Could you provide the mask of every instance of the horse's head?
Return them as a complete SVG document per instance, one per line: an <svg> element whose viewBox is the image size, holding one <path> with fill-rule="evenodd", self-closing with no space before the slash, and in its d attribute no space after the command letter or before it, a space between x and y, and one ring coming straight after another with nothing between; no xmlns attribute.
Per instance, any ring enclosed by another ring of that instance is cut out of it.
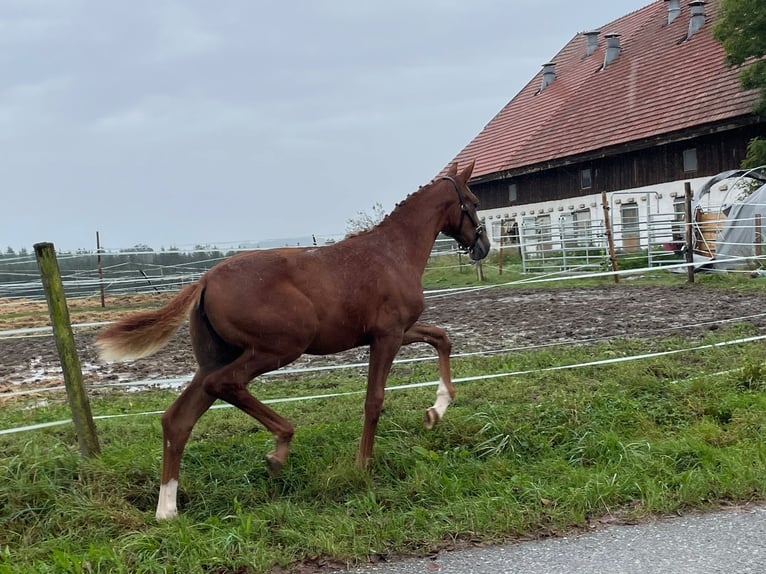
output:
<svg viewBox="0 0 766 574"><path fill-rule="evenodd" d="M488 255L490 248L490 244L484 225L478 218L477 211L479 204L477 197L473 194L467 184L474 166L473 161L458 174L456 162L452 164L445 175L440 178L450 183L456 195L455 207L451 208L447 223L442 231L447 235L455 239L461 247L467 250L472 260L477 261L482 259Z"/></svg>

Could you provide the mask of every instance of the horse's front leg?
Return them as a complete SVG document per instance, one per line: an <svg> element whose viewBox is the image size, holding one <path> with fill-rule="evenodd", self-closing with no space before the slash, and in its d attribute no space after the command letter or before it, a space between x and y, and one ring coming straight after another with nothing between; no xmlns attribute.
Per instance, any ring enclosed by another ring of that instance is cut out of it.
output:
<svg viewBox="0 0 766 574"><path fill-rule="evenodd" d="M384 400L385 385L393 360L402 344L401 332L399 335L388 335L374 339L370 346L370 356L367 391L364 410L364 423L357 460L357 466L365 469L369 468L375 435Z"/></svg>
<svg viewBox="0 0 766 574"><path fill-rule="evenodd" d="M428 429L433 428L443 417L447 408L455 396L455 390L451 380L450 359L452 344L444 329L437 327L416 322L405 334L403 344L406 345L417 342L423 342L429 344L437 350L439 361L439 368L440 378L434 405L427 410L424 417L424 426Z"/></svg>

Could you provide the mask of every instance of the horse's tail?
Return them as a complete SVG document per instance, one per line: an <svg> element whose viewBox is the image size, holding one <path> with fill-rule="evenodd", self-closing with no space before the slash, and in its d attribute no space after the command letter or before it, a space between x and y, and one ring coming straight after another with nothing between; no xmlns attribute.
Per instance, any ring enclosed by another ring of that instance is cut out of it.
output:
<svg viewBox="0 0 766 574"><path fill-rule="evenodd" d="M113 361L136 359L151 355L163 348L180 326L193 306L197 305L204 287L204 279L184 288L164 306L155 310L140 312L122 319L110 326L98 335L95 342L102 360Z"/></svg>

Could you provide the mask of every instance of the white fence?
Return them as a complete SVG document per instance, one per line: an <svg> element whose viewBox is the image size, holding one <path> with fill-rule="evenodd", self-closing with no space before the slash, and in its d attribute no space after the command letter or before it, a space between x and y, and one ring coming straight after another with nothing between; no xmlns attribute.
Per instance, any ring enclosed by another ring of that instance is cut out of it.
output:
<svg viewBox="0 0 766 574"><path fill-rule="evenodd" d="M605 223L603 219L578 222L562 215L557 222L549 224L537 218L525 218L517 234L507 234L500 237L504 249L511 247L520 253L523 273L589 270L610 267L609 248ZM716 269L740 269L750 267L761 267L761 257L765 252L763 226L766 216L747 214L737 218L728 217L723 213L713 210L699 215L692 223L692 233L695 261L701 265L713 258ZM674 266L684 261L686 247L686 221L683 212L649 213L645 217L632 219L623 217L612 223L611 228L616 255L624 262L629 263L633 259L648 267Z"/></svg>
<svg viewBox="0 0 766 574"><path fill-rule="evenodd" d="M509 234L502 237L503 247L516 246L521 257L523 272L571 271L604 268L609 262L609 250L605 221L601 219L576 221L571 214L562 214L555 223L547 223L535 217L525 217L517 234ZM610 225L616 253L626 260L632 257L641 258L650 266L660 266L678 264L683 257L685 225L685 217L679 213L649 213L645 217L632 219L622 217Z"/></svg>

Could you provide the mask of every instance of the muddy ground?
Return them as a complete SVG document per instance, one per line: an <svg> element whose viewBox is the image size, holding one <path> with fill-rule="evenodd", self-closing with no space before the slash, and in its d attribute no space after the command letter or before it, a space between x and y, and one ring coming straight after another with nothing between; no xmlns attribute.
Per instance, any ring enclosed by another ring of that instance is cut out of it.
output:
<svg viewBox="0 0 766 574"><path fill-rule="evenodd" d="M697 285L665 286L643 286L623 284L587 288L523 289L490 289L429 298L421 321L445 327L453 341L453 353L568 342L574 343L607 337L665 337L677 332L694 339L729 322L747 321L766 331L766 295L729 290L716 290ZM32 302L12 303L26 312L15 321L11 301L0 305L0 356L0 402L13 399L7 393L63 385L55 344L51 336L29 336L9 338L7 331L18 326L33 327L48 324L46 305ZM166 348L152 357L128 363L102 364L97 358L93 344L94 328L76 330L76 341L87 384L147 381L188 376L196 369L185 324ZM301 366L365 360L368 352L363 348L330 357L302 357L295 365ZM124 310L90 312L73 308L73 323L110 320L125 314ZM426 356L433 353L428 346L420 344L402 350L403 355ZM168 296L150 296L149 304L156 305ZM108 301L107 308L119 306L117 301Z"/></svg>

